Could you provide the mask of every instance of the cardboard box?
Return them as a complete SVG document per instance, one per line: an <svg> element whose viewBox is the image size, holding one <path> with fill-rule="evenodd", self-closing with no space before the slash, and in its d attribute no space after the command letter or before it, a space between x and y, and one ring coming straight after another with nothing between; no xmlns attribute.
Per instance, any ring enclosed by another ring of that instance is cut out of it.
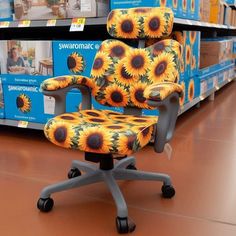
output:
<svg viewBox="0 0 236 236"><path fill-rule="evenodd" d="M51 41L28 41L12 40L7 41L0 41L0 74L2 75L2 79L3 83L23 85L40 85L41 82L49 77L53 76L52 44Z"/></svg>
<svg viewBox="0 0 236 236"><path fill-rule="evenodd" d="M31 1L25 0L14 0L14 9L15 13L14 15L16 20L21 20L25 19L27 20L50 19L61 19L66 18L87 17L96 17L107 16L109 12L109 0L44 0L46 1L38 0Z"/></svg>
<svg viewBox="0 0 236 236"><path fill-rule="evenodd" d="M101 44L101 41L53 41L53 57L55 62L56 60L56 63L54 63L54 74L55 76L66 75L75 75L75 74L79 75L81 74L89 77L91 71L94 58Z"/></svg>
<svg viewBox="0 0 236 236"><path fill-rule="evenodd" d="M210 18L209 22L212 23L218 24L218 23L220 19L220 9L221 3L220 5L220 0L210 0Z"/></svg>
<svg viewBox="0 0 236 236"><path fill-rule="evenodd" d="M220 5L219 19L218 24L225 24L224 21L225 21L225 17L227 5L223 2L221 2Z"/></svg>
<svg viewBox="0 0 236 236"><path fill-rule="evenodd" d="M207 22L209 22L210 18L210 1L208 0L201 0L200 5L200 21Z"/></svg>
<svg viewBox="0 0 236 236"><path fill-rule="evenodd" d="M45 96L39 91L39 87L35 86L23 86L7 84L3 85L4 90L5 110L5 119L19 120L38 123L45 123L49 119L54 115L50 111L51 104L53 103L52 99Z"/></svg>
<svg viewBox="0 0 236 236"><path fill-rule="evenodd" d="M0 0L0 22L3 21L12 21L13 19L13 0Z"/></svg>
<svg viewBox="0 0 236 236"><path fill-rule="evenodd" d="M212 65L219 64L222 62L232 58L232 47L233 49L232 42L233 44L232 40L222 40L220 41L201 41L200 58L200 68L203 68L208 67Z"/></svg>
<svg viewBox="0 0 236 236"><path fill-rule="evenodd" d="M3 88L1 78L0 79L0 118L4 118L5 114L4 101L3 92Z"/></svg>
<svg viewBox="0 0 236 236"><path fill-rule="evenodd" d="M226 25L231 25L231 17L232 11L231 7L227 7L225 8L224 23Z"/></svg>

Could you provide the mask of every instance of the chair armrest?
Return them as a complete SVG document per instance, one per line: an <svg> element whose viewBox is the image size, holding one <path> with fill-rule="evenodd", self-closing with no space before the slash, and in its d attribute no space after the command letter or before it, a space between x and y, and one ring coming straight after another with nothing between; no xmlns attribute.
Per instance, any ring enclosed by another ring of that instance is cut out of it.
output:
<svg viewBox="0 0 236 236"><path fill-rule="evenodd" d="M175 92L179 93L181 97L183 94L183 90L182 86L176 83L168 82L161 82L163 83L153 84L147 87L144 91L144 97L148 100L158 101L162 101L164 100L170 95Z"/></svg>
<svg viewBox="0 0 236 236"><path fill-rule="evenodd" d="M66 112L66 96L69 91L74 88L75 88L79 89L82 95L82 110L85 109L91 109L91 89L93 85L93 81L90 79L86 77L82 76L59 76L61 77L56 77L48 79L42 82L41 86L41 90L44 95L54 97L55 99L55 115L59 115Z"/></svg>
<svg viewBox="0 0 236 236"><path fill-rule="evenodd" d="M158 121L156 125L156 131L154 144L154 148L157 153L159 153L163 152L166 143L168 143L171 139L173 135L174 130L178 114L179 108L179 100L180 94L177 92L173 92L163 100L162 101L148 100L147 101L147 102L150 106L155 107L159 110L159 114Z"/></svg>

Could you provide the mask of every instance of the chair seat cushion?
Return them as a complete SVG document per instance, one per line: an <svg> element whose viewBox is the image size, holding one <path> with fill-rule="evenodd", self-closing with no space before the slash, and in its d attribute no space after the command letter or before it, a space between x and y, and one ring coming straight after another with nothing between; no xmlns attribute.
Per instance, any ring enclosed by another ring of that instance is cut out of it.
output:
<svg viewBox="0 0 236 236"><path fill-rule="evenodd" d="M44 129L45 135L52 143L65 148L77 149L85 152L100 153L109 154L107 153L116 154L129 155L132 153L137 151L149 143L152 137L155 125L157 123L158 117L148 116L142 116L124 115L121 113L105 110L102 111L98 110L82 110L82 111L71 113L65 113L50 120L46 125Z"/></svg>

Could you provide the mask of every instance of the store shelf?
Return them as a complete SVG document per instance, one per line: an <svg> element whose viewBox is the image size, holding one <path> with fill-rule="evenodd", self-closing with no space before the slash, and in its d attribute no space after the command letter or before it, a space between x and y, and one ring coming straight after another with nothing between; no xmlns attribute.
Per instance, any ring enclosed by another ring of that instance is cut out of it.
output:
<svg viewBox="0 0 236 236"><path fill-rule="evenodd" d="M203 27L220 29L224 29L235 30L236 28L236 27L218 24L214 24L210 23L187 19L175 18L174 21L175 24L182 25L190 26ZM25 27L21 25L20 29L21 28L25 28L29 27L35 28L42 27L68 27L71 25L72 19L63 19L65 20L59 19L61 20L56 20L56 25L54 26L47 26L48 24L48 20L34 20L30 21L30 25L28 26L26 25ZM101 25L105 26L106 24L107 17L101 17L97 18L86 18L86 22L85 25L88 26L92 26ZM19 22L21 21L12 21L14 22L10 22L8 27L5 28L19 28ZM0 27L1 30L5 27Z"/></svg>
<svg viewBox="0 0 236 236"><path fill-rule="evenodd" d="M216 91L216 88L215 87L209 90L205 93L201 95L200 96L200 101L202 101L211 95Z"/></svg>
<svg viewBox="0 0 236 236"><path fill-rule="evenodd" d="M187 111L188 110L192 107L199 103L201 101L199 97L197 98L196 98L191 102L188 103L183 106L184 107L180 109L178 115L180 115Z"/></svg>
<svg viewBox="0 0 236 236"><path fill-rule="evenodd" d="M23 128L27 128L39 130L43 130L44 126L44 124L35 123L29 122L28 121L27 126L24 126L26 127L20 125L20 121L15 120L1 119L0 120L0 125L10 126Z"/></svg>

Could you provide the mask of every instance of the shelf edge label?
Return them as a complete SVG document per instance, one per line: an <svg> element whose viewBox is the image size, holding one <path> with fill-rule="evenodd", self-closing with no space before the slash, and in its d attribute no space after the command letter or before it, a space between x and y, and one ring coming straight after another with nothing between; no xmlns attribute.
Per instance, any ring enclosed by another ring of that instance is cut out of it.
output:
<svg viewBox="0 0 236 236"><path fill-rule="evenodd" d="M21 20L23 21L19 21L18 26L19 27L29 27L31 22L30 20Z"/></svg>
<svg viewBox="0 0 236 236"><path fill-rule="evenodd" d="M86 19L84 18L73 18L71 24L70 28L70 32L81 31L85 30L84 29Z"/></svg>

